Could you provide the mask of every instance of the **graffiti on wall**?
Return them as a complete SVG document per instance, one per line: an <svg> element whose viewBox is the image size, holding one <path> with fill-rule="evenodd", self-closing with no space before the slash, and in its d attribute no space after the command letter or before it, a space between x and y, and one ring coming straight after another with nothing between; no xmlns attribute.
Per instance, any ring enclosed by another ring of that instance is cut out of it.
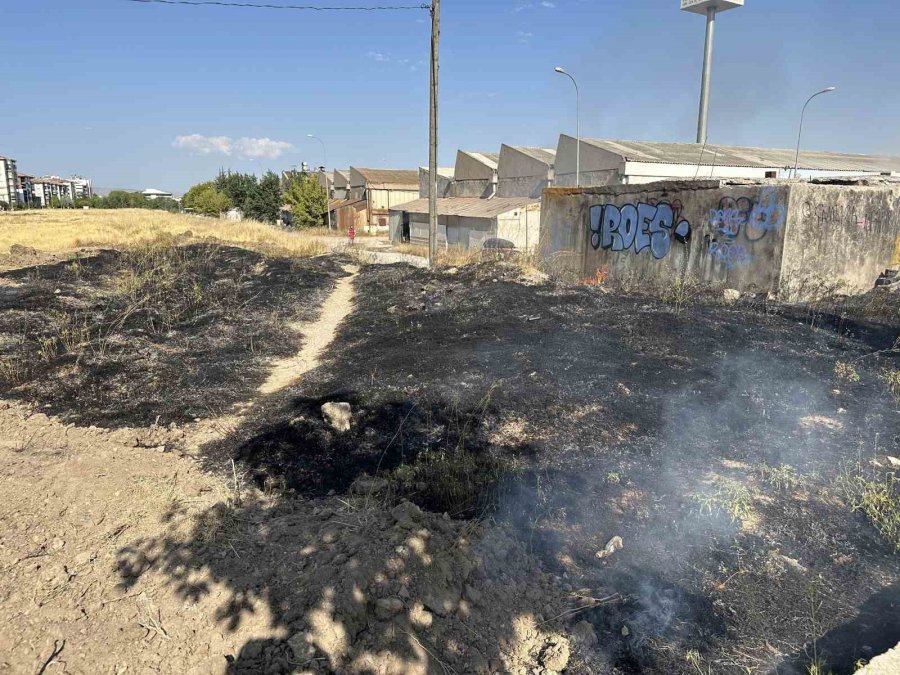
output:
<svg viewBox="0 0 900 675"><path fill-rule="evenodd" d="M591 206L590 213L591 246L596 250L601 249L619 252L633 250L636 255L648 249L655 259L662 259L669 253L673 239L682 242L688 242L691 232L691 227L688 221L680 218L680 204L677 215L674 206L666 202L649 203L642 202L635 204L627 204L620 206L610 204Z"/></svg>
<svg viewBox="0 0 900 675"><path fill-rule="evenodd" d="M713 234L708 246L708 252L714 261L720 262L728 269L748 266L753 259L747 244L758 241L766 237L769 232L779 230L785 225L786 211L784 204L779 201L776 187L767 187L761 190L757 198L745 197L723 197L716 208L710 210L708 218Z"/></svg>

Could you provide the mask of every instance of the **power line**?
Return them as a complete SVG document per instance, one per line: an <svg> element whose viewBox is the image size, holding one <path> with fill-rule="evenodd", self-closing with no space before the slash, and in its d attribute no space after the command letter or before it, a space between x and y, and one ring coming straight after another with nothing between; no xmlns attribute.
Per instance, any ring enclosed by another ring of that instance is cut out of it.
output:
<svg viewBox="0 0 900 675"><path fill-rule="evenodd" d="M221 0L126 0L127 1L148 4L182 5L191 6L213 6L260 9L313 11L323 12L328 11L392 11L415 10L430 10L431 6L426 4L412 5L372 6L329 6L278 4L239 2L232 2Z"/></svg>

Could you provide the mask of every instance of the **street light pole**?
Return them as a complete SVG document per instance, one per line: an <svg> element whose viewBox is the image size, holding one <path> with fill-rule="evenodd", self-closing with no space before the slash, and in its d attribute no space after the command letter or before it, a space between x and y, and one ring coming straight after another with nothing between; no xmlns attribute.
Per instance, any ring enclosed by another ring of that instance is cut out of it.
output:
<svg viewBox="0 0 900 675"><path fill-rule="evenodd" d="M816 93L809 97L802 109L798 134L797 145L795 160L795 164L793 172L793 178L796 179L798 170L800 149L804 118L806 109L810 102L817 96L835 91L837 87L831 86Z"/></svg>
<svg viewBox="0 0 900 675"><path fill-rule="evenodd" d="M323 170L323 175L325 183L326 197L326 203L327 225L329 230L332 230L331 212L328 206L328 201L330 201L330 194L328 182L327 169L328 164L327 159L327 150L324 141L320 138L312 134L307 134L308 137L319 141L322 146L323 152L323 159L324 163Z"/></svg>
<svg viewBox="0 0 900 675"><path fill-rule="evenodd" d="M555 72L569 77L575 86L576 96L576 187L580 187L580 92L577 82L574 77L561 67L555 67Z"/></svg>

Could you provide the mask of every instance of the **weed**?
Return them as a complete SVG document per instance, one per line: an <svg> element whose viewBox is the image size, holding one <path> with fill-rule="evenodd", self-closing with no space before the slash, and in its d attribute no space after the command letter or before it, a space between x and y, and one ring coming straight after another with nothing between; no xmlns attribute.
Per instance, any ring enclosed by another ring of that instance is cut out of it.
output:
<svg viewBox="0 0 900 675"><path fill-rule="evenodd" d="M609 472L606 477L606 483L613 485L617 485L621 483L621 477L619 473L615 472Z"/></svg>
<svg viewBox="0 0 900 675"><path fill-rule="evenodd" d="M879 373L879 377L887 386L894 398L900 403L900 369L894 368L885 368Z"/></svg>
<svg viewBox="0 0 900 675"><path fill-rule="evenodd" d="M727 513L731 518L732 522L745 519L752 513L752 493L738 481L728 479L724 479L719 482L717 489L711 493L694 495L694 500L699 504L701 513L707 512L712 515Z"/></svg>
<svg viewBox="0 0 900 675"><path fill-rule="evenodd" d="M837 361L834 367L834 372L837 377L848 382L855 383L860 381L860 376L856 368L852 363Z"/></svg>
<svg viewBox="0 0 900 675"><path fill-rule="evenodd" d="M880 533L896 550L900 552L900 479L894 472L886 473L881 472L867 475L858 470L854 472L845 470L839 478L839 484L853 512L862 512Z"/></svg>
<svg viewBox="0 0 900 675"><path fill-rule="evenodd" d="M776 467L770 466L765 463L756 468L758 474L761 479L776 489L783 491L793 491L802 484L802 480L794 468L786 464L782 464Z"/></svg>
<svg viewBox="0 0 900 675"><path fill-rule="evenodd" d="M25 362L20 356L5 356L0 359L0 380L10 384L20 384L27 379L29 371Z"/></svg>

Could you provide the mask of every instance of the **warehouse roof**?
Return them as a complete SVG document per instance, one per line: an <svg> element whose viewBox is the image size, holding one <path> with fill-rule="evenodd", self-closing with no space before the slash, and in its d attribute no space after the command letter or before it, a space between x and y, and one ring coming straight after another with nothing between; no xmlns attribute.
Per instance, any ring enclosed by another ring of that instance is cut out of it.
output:
<svg viewBox="0 0 900 675"><path fill-rule="evenodd" d="M555 161L557 149L516 146L508 146L517 151L545 164L549 166L553 166Z"/></svg>
<svg viewBox="0 0 900 675"><path fill-rule="evenodd" d="M349 206L360 203L365 203L365 199L333 199L328 201L328 205L327 207L328 211L333 211Z"/></svg>
<svg viewBox="0 0 900 675"><path fill-rule="evenodd" d="M469 198L441 198L437 200L438 206L438 214L444 216L463 216L479 218L492 218L504 213L536 204L540 204L540 200L527 198L495 198L491 199ZM419 199L391 207L390 211L404 211L409 213L424 214L429 213L429 199Z"/></svg>
<svg viewBox="0 0 900 675"><path fill-rule="evenodd" d="M467 155L488 166L493 169L497 169L500 157L499 153L489 153L473 151L468 151L460 150L459 152Z"/></svg>
<svg viewBox="0 0 900 675"><path fill-rule="evenodd" d="M375 169L351 167L351 171L358 173L365 181L366 185L371 186L387 185L396 186L411 186L413 189L418 190L418 170Z"/></svg>
<svg viewBox="0 0 900 675"><path fill-rule="evenodd" d="M717 145L709 143L702 147L697 144L593 139L583 139L584 143L618 155L627 161L673 164L692 164L760 168L790 168L794 167L796 150ZM799 168L807 170L856 171L878 173L900 171L900 157L816 151L802 151L800 155Z"/></svg>
<svg viewBox="0 0 900 675"><path fill-rule="evenodd" d="M454 177L455 169L454 167L437 167L437 175L443 177L452 179ZM430 167L424 166L420 167L420 171L424 171L427 173Z"/></svg>

